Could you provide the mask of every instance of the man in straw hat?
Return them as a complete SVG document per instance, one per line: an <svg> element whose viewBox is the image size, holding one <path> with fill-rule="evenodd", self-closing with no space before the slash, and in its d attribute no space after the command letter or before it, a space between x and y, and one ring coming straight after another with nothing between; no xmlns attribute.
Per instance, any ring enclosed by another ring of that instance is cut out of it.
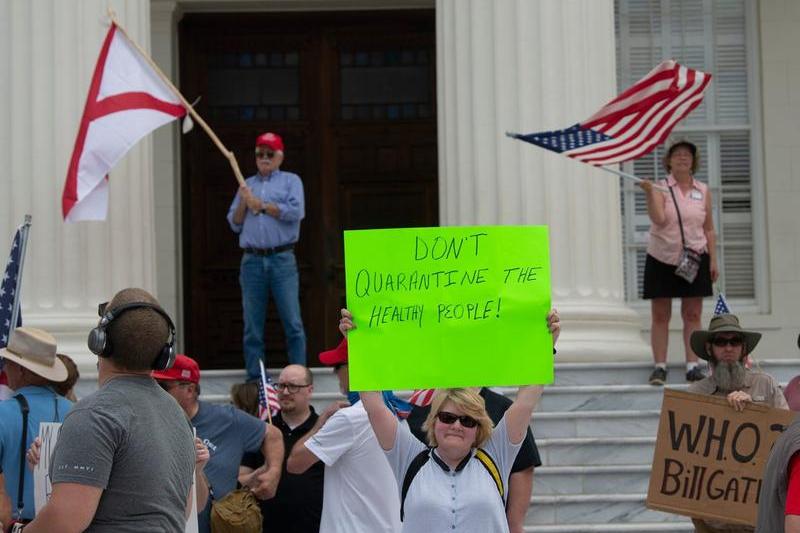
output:
<svg viewBox="0 0 800 533"><path fill-rule="evenodd" d="M765 468L760 493L756 529L756 533L800 533L800 417L796 417L774 444ZM800 349L800 335L796 342Z"/></svg>
<svg viewBox="0 0 800 533"><path fill-rule="evenodd" d="M765 373L752 371L745 366L744 360L755 348L761 337L761 333L743 329L740 325L738 317L732 314L722 314L712 317L708 330L697 330L692 333L690 340L692 348L699 357L708 361L712 371L712 375L689 385L689 392L709 395L724 396L732 407L740 411L749 403L754 402L764 404L774 408L788 409L788 405L777 381L771 376ZM728 524L714 521L693 519L696 531L702 533L730 532L739 533L749 533L753 531L753 527Z"/></svg>
<svg viewBox="0 0 800 533"><path fill-rule="evenodd" d="M47 331L29 327L20 327L15 329L6 348L0 349L0 356L5 360L4 367L7 374L9 385L16 393L13 398L0 402L0 460L5 483L5 493L9 496L13 517L24 522L33 519L35 511L34 505L32 473L26 468L20 471L20 459L38 434L40 422L62 422L73 403L59 395L51 386L55 382L64 382L69 374L64 364L56 355L56 341ZM23 419L27 419L26 431L23 427ZM9 516L0 516L5 524Z"/></svg>
<svg viewBox="0 0 800 533"><path fill-rule="evenodd" d="M731 314L723 314L712 317L708 330L697 330L692 333L690 340L692 348L699 357L708 361L714 375L689 385L688 392L725 396L730 404L738 410L743 410L745 403L754 402L765 404L775 408L788 409L788 405L777 381L769 374L748 370L744 363L744 358L753 352L761 337L761 333L745 330L740 326L738 316Z"/></svg>
<svg viewBox="0 0 800 533"><path fill-rule="evenodd" d="M64 421L51 459L50 473L53 489L49 501L25 529L26 533L49 533L59 531L85 531L122 533L148 531L184 532L190 503L190 489L195 463L195 446L192 428L183 411L175 400L157 384L150 374L154 368L166 369L174 362L175 326L156 299L143 289L123 289L107 304L99 306L100 322L89 334L89 349L99 357L98 374L99 389L76 404Z"/></svg>

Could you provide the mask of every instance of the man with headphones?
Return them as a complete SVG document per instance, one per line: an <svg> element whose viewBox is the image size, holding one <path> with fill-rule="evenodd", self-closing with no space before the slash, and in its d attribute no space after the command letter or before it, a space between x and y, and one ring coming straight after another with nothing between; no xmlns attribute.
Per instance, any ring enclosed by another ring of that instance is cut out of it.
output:
<svg viewBox="0 0 800 533"><path fill-rule="evenodd" d="M89 350L98 355L99 389L76 404L64 421L51 459L50 472L53 490L49 501L25 529L26 533L86 530L119 533L149 531L184 532L190 503L190 491L195 462L195 447L192 428L181 408L150 376L151 370L169 368L175 357L175 326L153 296L141 289L130 288L121 291L105 306L101 306L99 324L89 333Z"/></svg>

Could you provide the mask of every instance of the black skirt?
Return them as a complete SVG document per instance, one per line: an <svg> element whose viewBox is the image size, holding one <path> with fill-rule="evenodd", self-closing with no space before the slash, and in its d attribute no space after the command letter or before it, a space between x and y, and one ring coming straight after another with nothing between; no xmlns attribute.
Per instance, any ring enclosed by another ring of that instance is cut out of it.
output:
<svg viewBox="0 0 800 533"><path fill-rule="evenodd" d="M692 284L675 274L676 265L670 265L662 262L647 254L644 272L643 299L664 298L703 297L712 296L712 284L710 272L710 255L704 252L701 256L701 261L697 277Z"/></svg>

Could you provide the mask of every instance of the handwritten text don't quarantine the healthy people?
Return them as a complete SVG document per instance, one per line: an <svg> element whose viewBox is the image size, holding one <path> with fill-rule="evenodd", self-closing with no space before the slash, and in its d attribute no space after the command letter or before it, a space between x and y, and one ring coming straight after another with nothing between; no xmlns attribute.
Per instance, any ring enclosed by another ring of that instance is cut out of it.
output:
<svg viewBox="0 0 800 533"><path fill-rule="evenodd" d="M415 268L384 271L361 267L355 274L354 294L358 298L366 298L394 293L418 293L450 290L454 295L466 288L482 285L494 281L503 285L535 283L542 266L533 264L506 266L499 268L469 266L465 268L437 268L438 264L456 262L460 260L479 259L482 251L481 244L486 242L488 234L483 231L457 237L452 237L414 235L413 240L409 242L408 252ZM426 315L426 303L412 303L405 305L382 304L376 303L372 305L367 326L371 328L392 323L413 322L422 328L424 317L429 316L438 323L447 320L483 320L501 317L502 297L498 295L492 298L474 299L470 301L460 301L456 298L435 303Z"/></svg>

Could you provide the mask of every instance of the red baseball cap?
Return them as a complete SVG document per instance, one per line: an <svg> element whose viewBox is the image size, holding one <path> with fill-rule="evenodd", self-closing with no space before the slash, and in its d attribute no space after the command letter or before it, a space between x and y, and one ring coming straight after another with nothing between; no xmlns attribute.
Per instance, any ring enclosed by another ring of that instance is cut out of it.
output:
<svg viewBox="0 0 800 533"><path fill-rule="evenodd" d="M157 380L168 381L176 381L189 382L198 384L200 379L200 370L196 361L189 357L182 354L178 354L172 367L166 370L160 371L153 371L150 376Z"/></svg>
<svg viewBox="0 0 800 533"><path fill-rule="evenodd" d="M348 355L347 340L345 337L336 348L319 353L319 358L320 362L328 366L333 366L347 364L348 360Z"/></svg>
<svg viewBox="0 0 800 533"><path fill-rule="evenodd" d="M284 145L282 140L280 136L276 134L271 132L266 132L257 137L256 142L256 147L262 146L266 146L275 151L284 151Z"/></svg>

